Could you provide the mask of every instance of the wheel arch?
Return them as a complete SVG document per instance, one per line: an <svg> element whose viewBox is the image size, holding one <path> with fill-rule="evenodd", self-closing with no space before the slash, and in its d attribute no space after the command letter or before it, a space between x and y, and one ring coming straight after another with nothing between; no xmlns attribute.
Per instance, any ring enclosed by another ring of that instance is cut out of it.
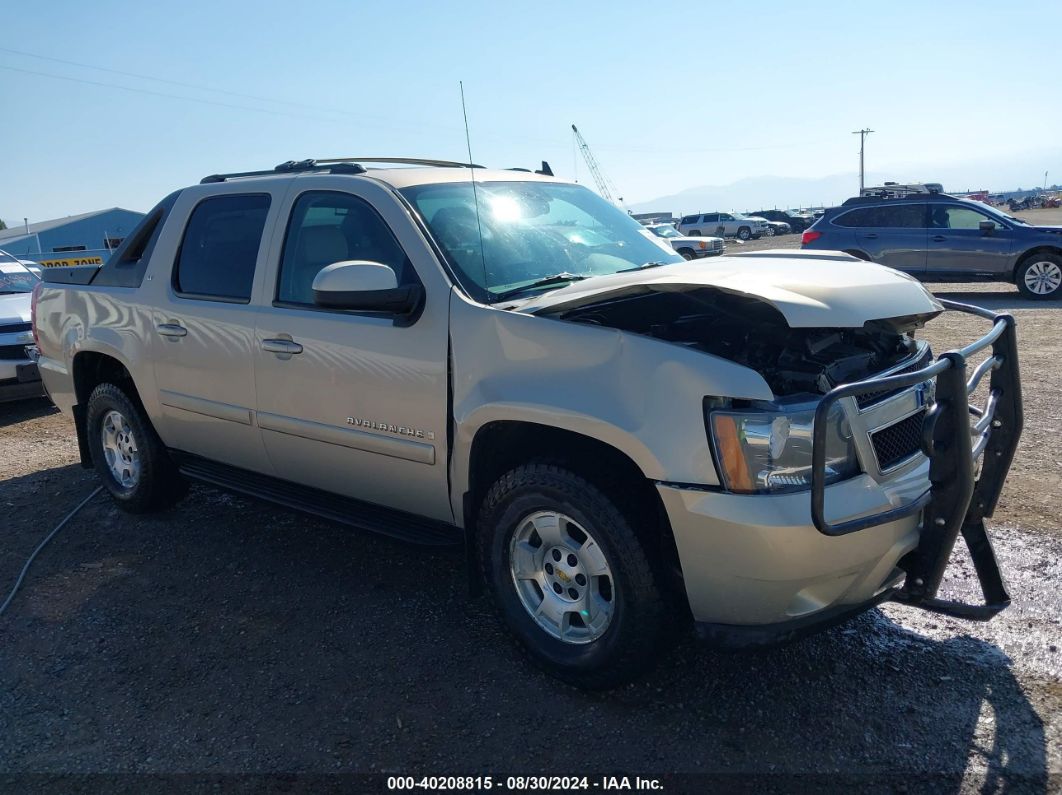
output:
<svg viewBox="0 0 1062 795"><path fill-rule="evenodd" d="M1046 254L1050 254L1057 257L1062 257L1062 247L1047 244L1033 247L1022 253L1017 259L1011 274L1011 281L1017 283L1018 270L1031 258L1038 255Z"/></svg>
<svg viewBox="0 0 1062 795"><path fill-rule="evenodd" d="M582 477L602 491L629 515L643 542L661 564L669 580L681 580L681 569L677 550L666 511L655 484L629 455L610 444L574 431L523 420L499 420L485 423L475 432L470 449L467 490L463 502L465 532L474 532L479 508L492 485L501 475L520 465L537 462L556 464Z"/></svg>
<svg viewBox="0 0 1062 795"><path fill-rule="evenodd" d="M86 430L86 414L88 401L94 389L102 383L112 383L123 389L131 400L143 408L139 393L129 369L120 359L110 353L93 350L80 350L74 356L71 363L71 372L75 397L75 402L72 409L82 468L92 468L92 462L88 446Z"/></svg>
<svg viewBox="0 0 1062 795"><path fill-rule="evenodd" d="M844 252L845 253L862 260L869 262L873 261L867 253L859 249L845 249Z"/></svg>

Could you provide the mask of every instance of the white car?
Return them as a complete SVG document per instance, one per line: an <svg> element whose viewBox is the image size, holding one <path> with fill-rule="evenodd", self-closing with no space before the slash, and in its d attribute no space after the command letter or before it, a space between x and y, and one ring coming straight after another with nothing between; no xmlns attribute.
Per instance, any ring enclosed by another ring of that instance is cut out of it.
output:
<svg viewBox="0 0 1062 795"><path fill-rule="evenodd" d="M39 277L6 252L0 251L0 402L45 395L37 364L31 359L26 350L34 342L31 323L31 295L34 288L40 281Z"/></svg>
<svg viewBox="0 0 1062 795"><path fill-rule="evenodd" d="M717 237L691 237L682 235L672 224L663 223L647 225L647 229L653 234L667 241L672 247L677 252L687 260L691 260L706 257L722 255L726 250L723 238Z"/></svg>
<svg viewBox="0 0 1062 795"><path fill-rule="evenodd" d="M718 212L692 215L682 217L677 227L678 232L696 237L709 234L721 235L725 237L736 237L742 240L756 239L767 233L769 227L765 220L757 218L750 218L737 213L722 213Z"/></svg>

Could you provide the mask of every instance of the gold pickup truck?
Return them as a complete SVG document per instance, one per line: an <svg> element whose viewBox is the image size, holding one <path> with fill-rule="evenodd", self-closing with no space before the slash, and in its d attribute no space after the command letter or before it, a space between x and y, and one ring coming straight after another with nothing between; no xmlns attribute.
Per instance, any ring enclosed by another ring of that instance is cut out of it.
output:
<svg viewBox="0 0 1062 795"><path fill-rule="evenodd" d="M273 170L213 175L164 199L99 270L50 269L33 302L40 370L51 399L74 418L85 466L93 466L118 504L134 512L172 505L194 479L419 543L465 545L472 582L485 585L501 618L535 661L576 686L603 688L631 680L656 659L672 627L692 624L711 643L744 647L794 638L892 598L970 618L988 618L1008 601L982 520L991 514L1017 444L1022 418L1013 318L941 301L907 275L836 252L761 252L689 262L636 221L584 187L557 179L548 170L491 170L459 163L358 158L284 163ZM972 549L987 604L953 604L935 596L953 544L961 532ZM987 334L964 348L935 357L917 331L945 310L983 315ZM970 406L968 396L982 381L990 387L986 405Z"/></svg>

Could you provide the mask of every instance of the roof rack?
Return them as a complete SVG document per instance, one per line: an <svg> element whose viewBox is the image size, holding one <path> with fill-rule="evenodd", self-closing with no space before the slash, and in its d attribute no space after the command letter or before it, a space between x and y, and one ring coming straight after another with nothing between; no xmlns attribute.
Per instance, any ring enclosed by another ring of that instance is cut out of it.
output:
<svg viewBox="0 0 1062 795"><path fill-rule="evenodd" d="M436 167L486 168L481 165L466 162L432 159L397 157L350 157L348 158L334 158L318 159L314 162L326 164L333 163L337 164L350 163L354 164L363 163L389 163L405 165L416 165Z"/></svg>
<svg viewBox="0 0 1062 795"><path fill-rule="evenodd" d="M398 157L351 157L341 158L306 159L301 161L287 161L276 166L271 170L266 170L213 174L203 178L199 184L218 183L233 179L305 172L326 172L336 174L361 174L367 172L362 163L372 163L412 165L447 168L486 168L481 165L464 162L434 159ZM542 161L541 169L535 170L536 175L554 176L552 169L546 161ZM529 169L510 169L521 171L529 171Z"/></svg>
<svg viewBox="0 0 1062 795"><path fill-rule="evenodd" d="M876 204L885 201L889 202L914 201L953 200L958 198L952 195L934 191L925 192L911 192L901 196L889 195L875 195L851 197L843 202L841 206L849 206L861 204Z"/></svg>
<svg viewBox="0 0 1062 795"><path fill-rule="evenodd" d="M210 175L201 179L200 184L218 183L233 179L303 172L323 172L349 174L357 174L364 173L365 169L356 163L335 162L331 163L310 159L300 161L287 161L276 166L271 170L252 171Z"/></svg>

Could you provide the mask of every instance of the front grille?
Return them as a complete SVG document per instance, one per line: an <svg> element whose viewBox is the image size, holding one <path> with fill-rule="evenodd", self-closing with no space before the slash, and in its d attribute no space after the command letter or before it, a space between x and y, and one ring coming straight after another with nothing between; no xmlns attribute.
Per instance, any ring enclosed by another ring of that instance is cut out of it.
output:
<svg viewBox="0 0 1062 795"><path fill-rule="evenodd" d="M925 411L919 412L871 434L871 440L878 462L880 470L885 471L920 451L921 447L922 427Z"/></svg>
<svg viewBox="0 0 1062 795"><path fill-rule="evenodd" d="M896 394L911 387L903 387L899 389L885 390L878 390L865 393L856 397L856 402L860 409L865 408L886 398ZM905 374L925 367L932 363L932 354L928 346L922 354L905 366L893 372L888 373L888 376Z"/></svg>
<svg viewBox="0 0 1062 795"><path fill-rule="evenodd" d="M14 323L0 324L0 334L24 332L33 330L30 322L21 322L19 323Z"/></svg>
<svg viewBox="0 0 1062 795"><path fill-rule="evenodd" d="M29 358L26 353L26 344L14 345L0 346L0 360L25 360Z"/></svg>

